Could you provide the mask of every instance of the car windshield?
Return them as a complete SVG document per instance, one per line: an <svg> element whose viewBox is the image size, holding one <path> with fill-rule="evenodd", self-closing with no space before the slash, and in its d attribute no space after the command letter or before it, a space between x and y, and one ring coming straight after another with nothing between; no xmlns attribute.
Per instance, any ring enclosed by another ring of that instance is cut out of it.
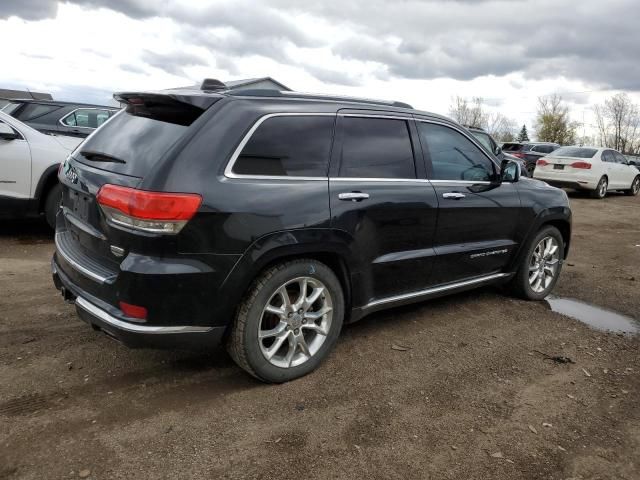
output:
<svg viewBox="0 0 640 480"><path fill-rule="evenodd" d="M560 147L548 155L554 157L558 157L565 156L563 157L584 158L593 158L598 149L579 147Z"/></svg>
<svg viewBox="0 0 640 480"><path fill-rule="evenodd" d="M490 137L487 133L476 131L470 131L473 135L488 151L493 152L493 148Z"/></svg>

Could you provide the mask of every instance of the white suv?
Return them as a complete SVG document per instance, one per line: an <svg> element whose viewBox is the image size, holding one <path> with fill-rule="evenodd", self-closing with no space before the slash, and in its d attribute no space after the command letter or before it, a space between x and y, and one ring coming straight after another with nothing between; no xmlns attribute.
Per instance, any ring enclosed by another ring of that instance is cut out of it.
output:
<svg viewBox="0 0 640 480"><path fill-rule="evenodd" d="M635 167L620 153L609 148L593 147L561 147L542 159L538 160L533 176L554 186L590 190L593 197L603 199L609 190L619 190L628 195L637 195L640 190L640 171Z"/></svg>
<svg viewBox="0 0 640 480"><path fill-rule="evenodd" d="M77 145L84 139L73 137L46 135L0 111L0 219L9 219L44 214L47 221L52 228L55 226L55 216L60 202L61 190L57 177L58 167Z"/></svg>

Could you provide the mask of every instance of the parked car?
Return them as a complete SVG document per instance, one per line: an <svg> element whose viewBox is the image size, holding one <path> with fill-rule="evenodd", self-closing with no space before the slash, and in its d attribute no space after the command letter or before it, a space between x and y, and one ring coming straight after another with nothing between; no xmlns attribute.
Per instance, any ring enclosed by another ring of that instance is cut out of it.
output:
<svg viewBox="0 0 640 480"><path fill-rule="evenodd" d="M628 156L625 156L629 163L631 165L635 167L639 170L640 170L640 157L636 156L632 156L626 155Z"/></svg>
<svg viewBox="0 0 640 480"><path fill-rule="evenodd" d="M521 174L524 176L529 176L526 167L526 162L522 159L513 155L504 152L502 148L497 143L490 134L480 127L468 126L466 127L480 143L484 147L495 156L499 161L508 160L519 163L521 167Z"/></svg>
<svg viewBox="0 0 640 480"><path fill-rule="evenodd" d="M43 214L50 225L55 227L55 219L61 195L61 188L57 179L57 172L60 165L82 139L75 139L75 145L70 144L69 139L61 140L60 137L43 134L0 111L0 219L4 220Z"/></svg>
<svg viewBox="0 0 640 480"><path fill-rule="evenodd" d="M109 118L118 112L118 108L106 106L50 100L21 99L12 101L2 108L4 112L43 133L85 138Z"/></svg>
<svg viewBox="0 0 640 480"><path fill-rule="evenodd" d="M533 176L552 185L590 191L593 198L603 199L610 190L619 190L628 195L637 195L640 190L640 172L620 153L612 149L596 147L561 147L544 158L539 160Z"/></svg>
<svg viewBox="0 0 640 480"><path fill-rule="evenodd" d="M513 142L503 143L502 149L508 153L524 160L529 176L532 176L537 160L547 155L561 146L557 143L539 142L531 142L523 143Z"/></svg>
<svg viewBox="0 0 640 480"><path fill-rule="evenodd" d="M267 383L288 381L314 370L333 348L344 322L353 322L372 312L489 284L507 283L522 298L540 300L553 289L569 248L571 213L566 192L518 175L520 166L509 161L499 165L465 128L444 117L412 109L408 104L261 90L233 92L220 89L119 93L115 98L128 105L77 149L66 161L59 175L63 188L62 210L58 213L52 267L54 283L66 300L75 302L79 316L88 323L131 346L214 344L223 342L238 366Z"/></svg>

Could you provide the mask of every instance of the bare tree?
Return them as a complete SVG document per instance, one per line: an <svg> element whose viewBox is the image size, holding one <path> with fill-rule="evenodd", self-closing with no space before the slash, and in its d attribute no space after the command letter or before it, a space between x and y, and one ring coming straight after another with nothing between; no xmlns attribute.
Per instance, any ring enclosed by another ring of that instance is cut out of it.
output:
<svg viewBox="0 0 640 480"><path fill-rule="evenodd" d="M604 105L595 105L594 109L600 144L606 147L612 148L625 153L634 154L640 153L640 109L637 104L633 103L630 97L625 93L620 93L608 99L606 99Z"/></svg>
<svg viewBox="0 0 640 480"><path fill-rule="evenodd" d="M490 113L486 111L483 98L479 97L474 97L470 100L464 97L456 96L452 100L449 110L449 115L461 125L483 128L499 142L512 141L515 136L515 124L513 120L508 118L499 112Z"/></svg>
<svg viewBox="0 0 640 480"><path fill-rule="evenodd" d="M473 97L470 101L464 97L456 96L452 101L449 111L449 115L460 124L468 126L481 127L486 124L486 117L487 115L484 110L483 101L482 97Z"/></svg>
<svg viewBox="0 0 640 480"><path fill-rule="evenodd" d="M485 116L485 123L483 126L487 132L499 142L505 142L512 141L515 137L515 122L511 119L508 118L498 111L493 113L490 113Z"/></svg>
<svg viewBox="0 0 640 480"><path fill-rule="evenodd" d="M576 137L577 123L570 120L570 115L569 108L564 102L560 95L554 94L549 96L539 97L535 128L537 139L544 142L552 142L566 145L575 143Z"/></svg>

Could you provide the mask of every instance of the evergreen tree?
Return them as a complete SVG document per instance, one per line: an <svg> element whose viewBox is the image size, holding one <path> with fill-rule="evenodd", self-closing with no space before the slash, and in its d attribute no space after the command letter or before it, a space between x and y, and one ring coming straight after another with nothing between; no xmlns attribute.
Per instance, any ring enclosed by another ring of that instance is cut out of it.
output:
<svg viewBox="0 0 640 480"><path fill-rule="evenodd" d="M523 125L521 130L519 134L518 133L517 141L520 142L526 142L530 141L527 130L526 125Z"/></svg>

